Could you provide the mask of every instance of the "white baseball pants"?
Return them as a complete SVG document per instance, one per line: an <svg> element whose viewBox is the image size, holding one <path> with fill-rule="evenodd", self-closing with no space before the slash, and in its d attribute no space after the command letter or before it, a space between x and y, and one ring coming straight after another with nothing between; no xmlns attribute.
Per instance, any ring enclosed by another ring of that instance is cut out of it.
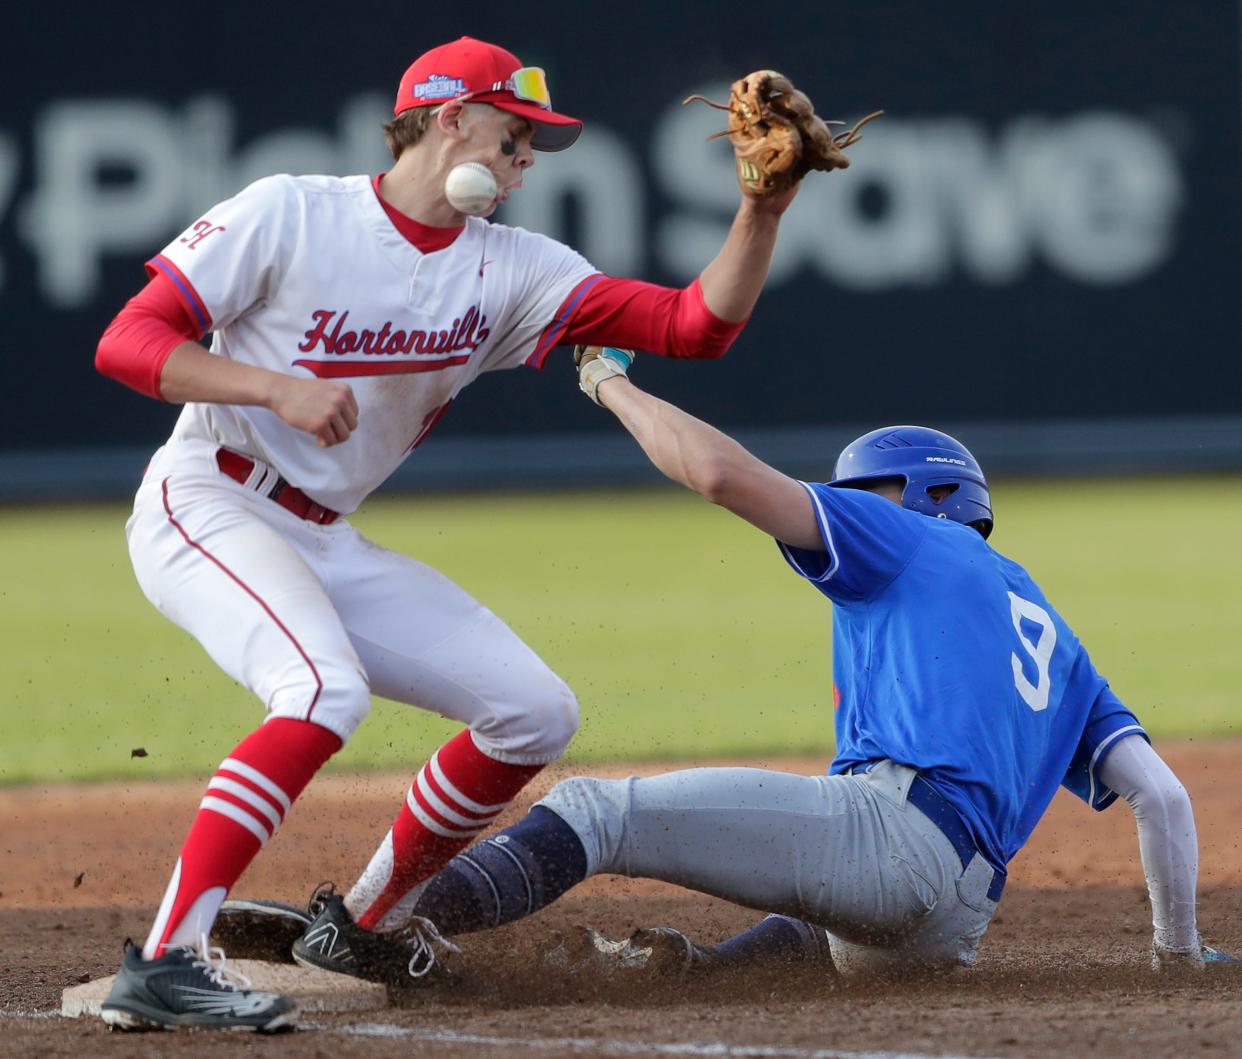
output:
<svg viewBox="0 0 1242 1059"><path fill-rule="evenodd" d="M829 932L833 961L842 973L935 969L971 964L997 904L987 897L994 869L977 853L965 868L951 843L932 821L906 799L915 771L886 761L865 775L808 777L748 768L691 769L642 779L606 780L575 778L558 784L541 803L568 822L585 844L590 875L599 872L664 880L764 911L782 913L820 925Z"/></svg>
<svg viewBox="0 0 1242 1059"><path fill-rule="evenodd" d="M314 721L347 740L369 710L372 694L425 708L468 725L480 750L499 761L525 765L545 764L560 755L577 728L578 707L572 691L494 614L433 568L370 542L343 519L323 527L306 521L219 472L213 444L175 441L158 451L147 471L126 529L132 562L142 590L157 609L196 638L224 671L257 694L271 715Z"/></svg>

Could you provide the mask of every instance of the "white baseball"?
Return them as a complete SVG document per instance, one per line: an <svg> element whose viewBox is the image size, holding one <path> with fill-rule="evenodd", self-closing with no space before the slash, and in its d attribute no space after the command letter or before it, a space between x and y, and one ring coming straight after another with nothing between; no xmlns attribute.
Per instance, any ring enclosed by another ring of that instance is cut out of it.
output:
<svg viewBox="0 0 1242 1059"><path fill-rule="evenodd" d="M490 170L479 162L467 162L455 166L448 175L445 186L445 195L451 205L460 212L470 215L479 215L491 208L495 202L498 191L496 180Z"/></svg>

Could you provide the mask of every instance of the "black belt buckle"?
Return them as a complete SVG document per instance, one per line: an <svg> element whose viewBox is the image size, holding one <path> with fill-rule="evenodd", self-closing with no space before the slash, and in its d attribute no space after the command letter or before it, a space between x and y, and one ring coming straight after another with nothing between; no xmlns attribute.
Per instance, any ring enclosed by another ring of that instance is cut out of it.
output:
<svg viewBox="0 0 1242 1059"><path fill-rule="evenodd" d="M276 502L289 484L283 477L278 477L276 482L272 489L267 493L267 497Z"/></svg>

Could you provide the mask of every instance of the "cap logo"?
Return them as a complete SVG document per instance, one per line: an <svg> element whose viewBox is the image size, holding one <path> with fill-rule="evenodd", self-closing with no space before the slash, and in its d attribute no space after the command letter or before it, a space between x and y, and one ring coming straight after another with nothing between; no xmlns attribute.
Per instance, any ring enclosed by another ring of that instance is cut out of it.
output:
<svg viewBox="0 0 1242 1059"><path fill-rule="evenodd" d="M431 74L427 81L413 85L412 91L414 98L422 101L452 98L467 93L467 86L462 79L449 77L445 75Z"/></svg>
<svg viewBox="0 0 1242 1059"><path fill-rule="evenodd" d="M969 465L964 460L955 458L932 456L925 456L925 462L932 463L943 463L965 467Z"/></svg>

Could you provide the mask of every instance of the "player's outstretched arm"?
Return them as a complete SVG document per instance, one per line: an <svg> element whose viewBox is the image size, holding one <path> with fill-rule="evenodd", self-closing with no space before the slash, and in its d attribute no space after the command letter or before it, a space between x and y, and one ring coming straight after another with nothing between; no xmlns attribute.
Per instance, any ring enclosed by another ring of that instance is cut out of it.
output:
<svg viewBox="0 0 1242 1059"><path fill-rule="evenodd" d="M1108 753L1100 769L1100 780L1132 806L1137 826L1141 855L1153 914L1153 950L1156 965L1171 963L1202 964L1203 948L1196 925L1196 890L1198 866L1198 844L1192 805L1185 789L1170 768L1142 736L1135 734L1123 737Z"/></svg>
<svg viewBox="0 0 1242 1059"><path fill-rule="evenodd" d="M593 400L612 411L643 449L653 464L666 476L741 517L764 532L788 544L810 550L823 550L823 543L808 494L800 483L766 464L721 431L634 386L624 374L629 362L622 351L579 348L576 352L582 387Z"/></svg>
<svg viewBox="0 0 1242 1059"><path fill-rule="evenodd" d="M729 112L728 128L708 138L727 134L733 144L742 201L721 251L688 288L678 291L632 281L597 277L579 300L562 339L567 342L635 348L677 357L705 359L723 356L753 310L768 273L780 219L798 193L801 180L812 170L828 171L850 166L844 150L859 140L859 128L883 112L875 111L846 131L833 135L824 121L815 114L811 101L781 74L761 69L731 85L729 104L710 104Z"/></svg>
<svg viewBox="0 0 1242 1059"><path fill-rule="evenodd" d="M701 101L728 113L727 128L710 138L727 135L733 146L742 203L722 251L701 275L700 283L708 309L726 321L739 322L749 315L766 278L779 219L796 195L801 181L809 171L848 168L851 159L843 152L861 138L858 129L883 112L873 112L846 132L834 135L816 112L810 99L782 74L764 68L733 82L728 103L714 103L700 96L691 96L685 102Z"/></svg>

